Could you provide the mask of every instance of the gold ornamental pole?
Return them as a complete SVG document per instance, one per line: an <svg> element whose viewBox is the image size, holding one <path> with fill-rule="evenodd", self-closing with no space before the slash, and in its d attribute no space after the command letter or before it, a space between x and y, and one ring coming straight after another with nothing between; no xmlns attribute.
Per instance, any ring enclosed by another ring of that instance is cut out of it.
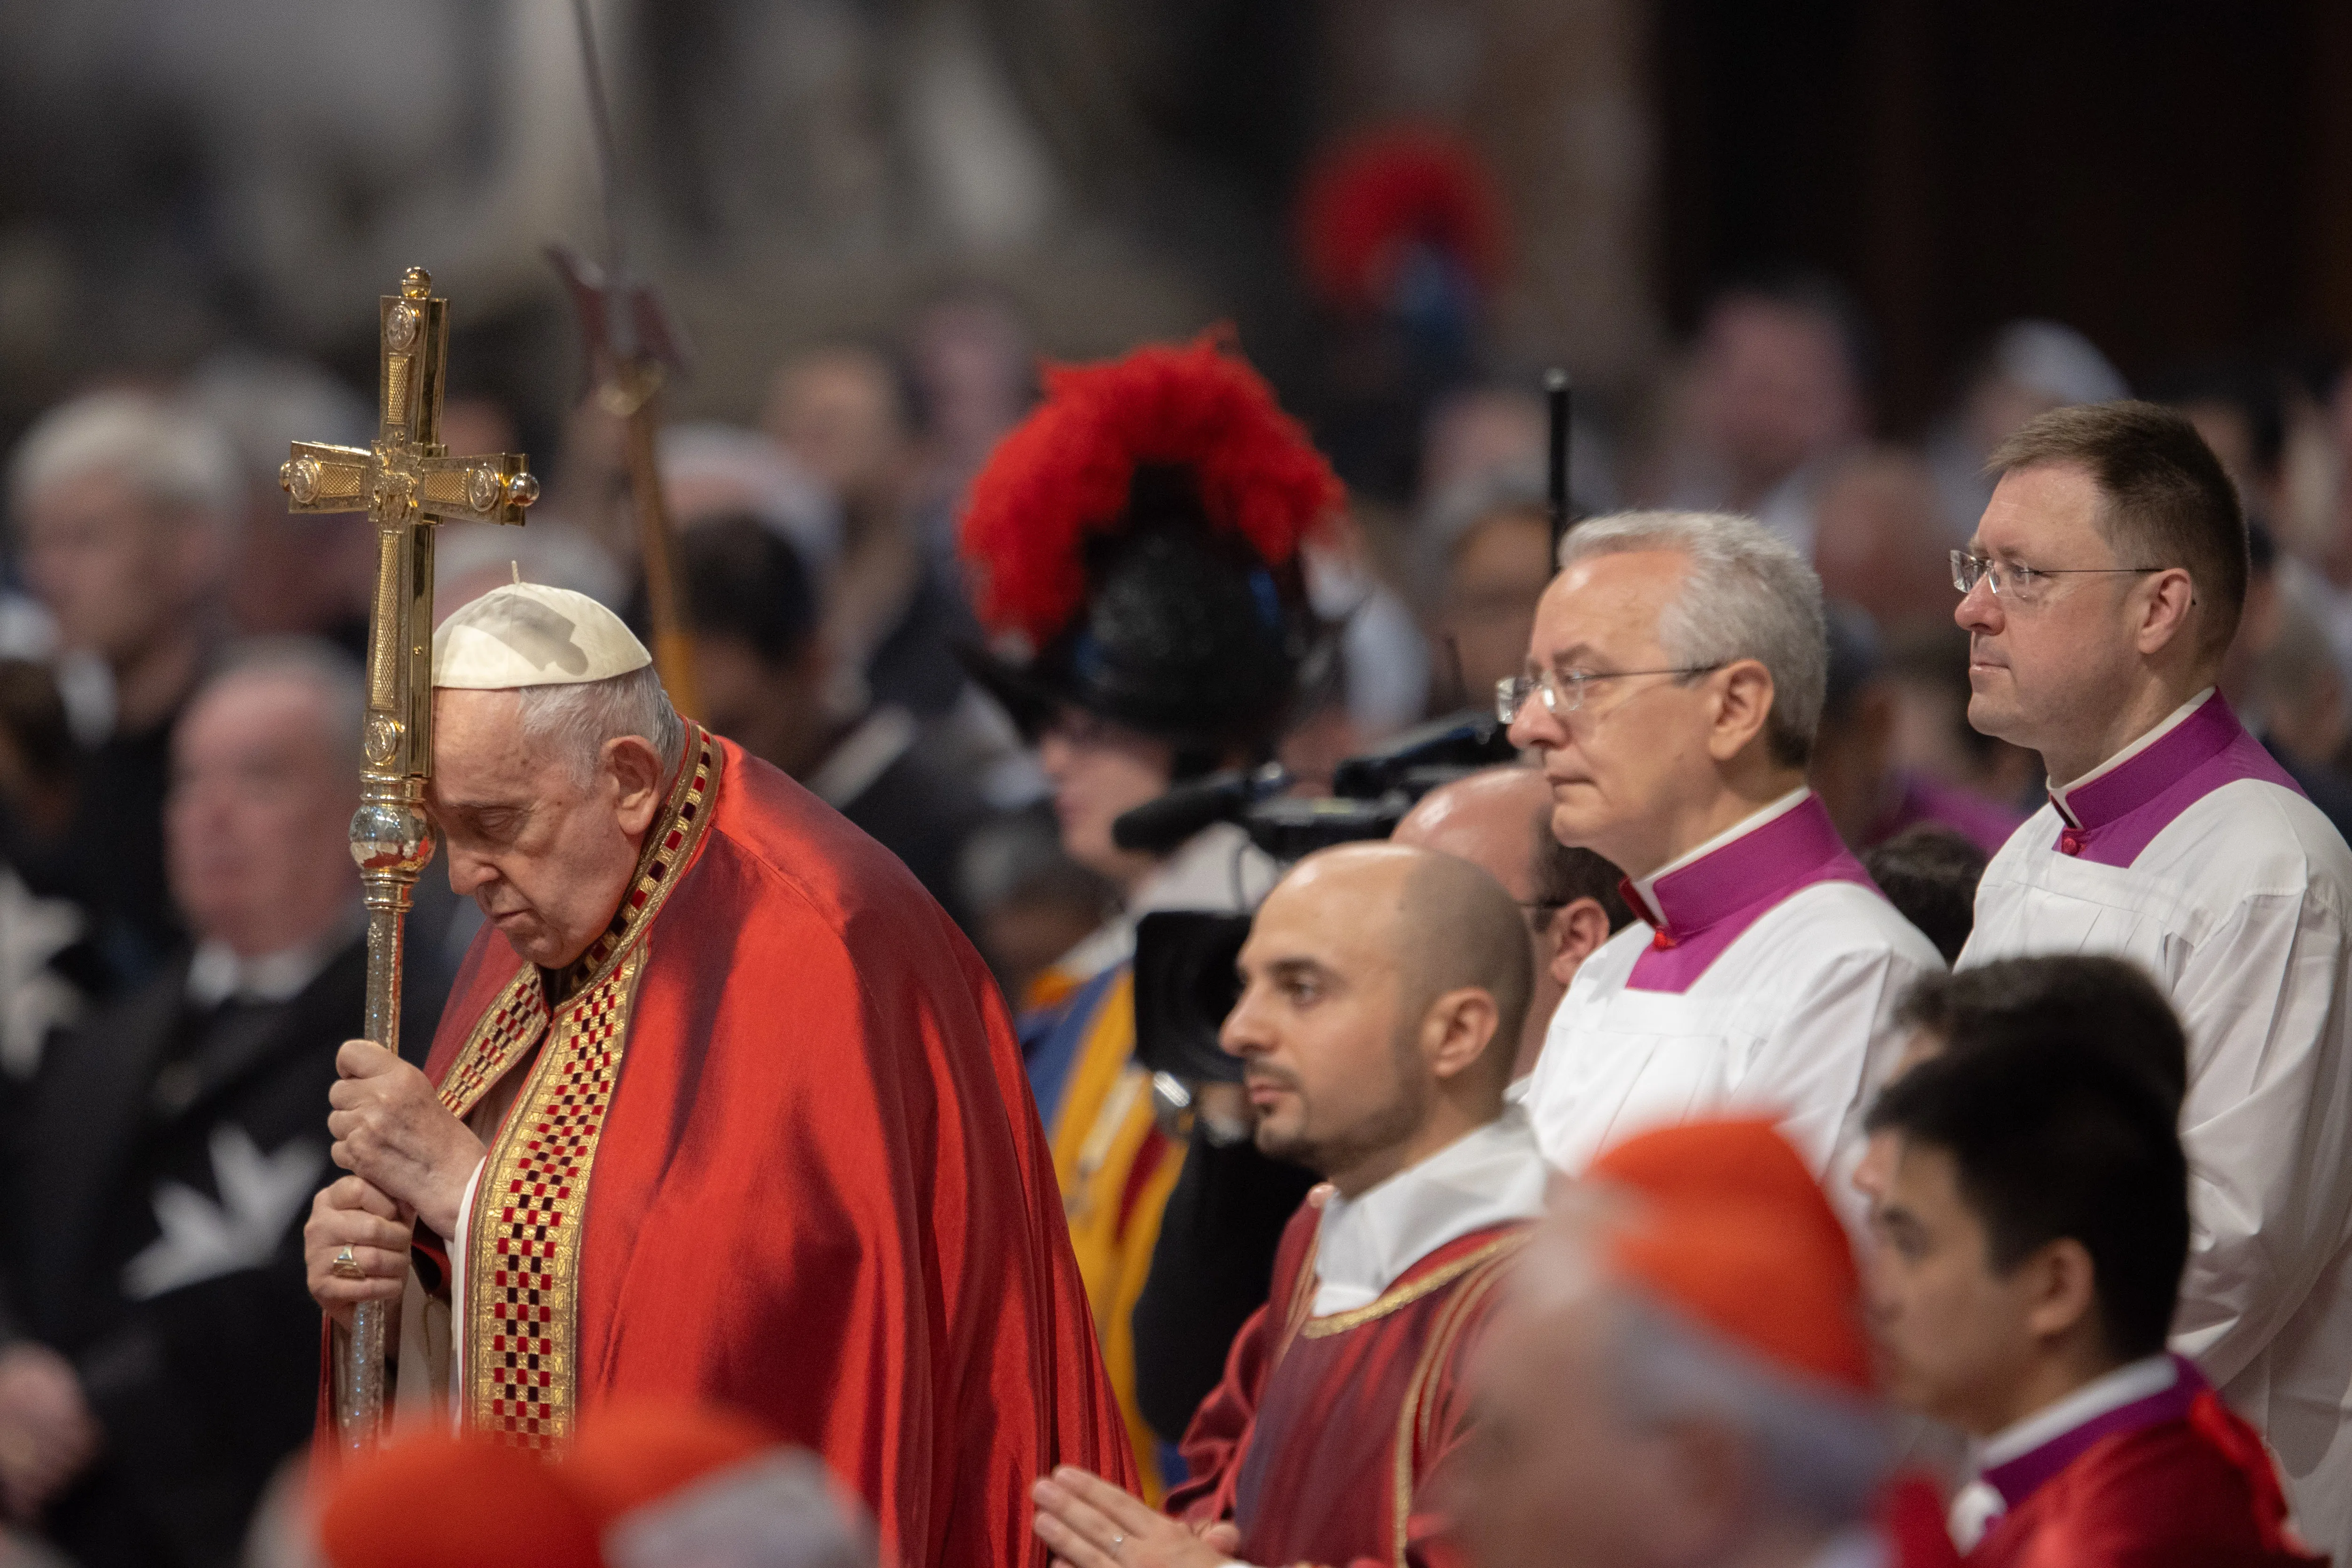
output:
<svg viewBox="0 0 2352 1568"><path fill-rule="evenodd" d="M674 706L688 718L702 717L692 639L678 576L676 542L662 490L656 458L660 392L669 374L685 374L688 358L683 337L649 286L635 279L627 261L621 210L621 174L589 0L574 0L573 14L581 46L586 100L601 176L607 254L601 268L563 245L549 246L548 255L562 276L578 310L588 366L601 407L624 422L627 468L640 549L654 659L659 678Z"/></svg>
<svg viewBox="0 0 2352 1568"><path fill-rule="evenodd" d="M376 530L379 553L366 673L368 709L362 740L362 803L351 822L349 845L362 874L368 926L368 958L362 1036L389 1050L399 1051L404 922L416 880L435 848L424 799L431 767L434 524L457 519L520 525L540 488L520 454L450 458L438 440L448 327L446 300L432 296L430 274L413 267L380 305L380 429L368 449L296 441L279 479L295 513L367 511ZM335 1378L339 1441L344 1452L362 1451L376 1441L383 1417L388 1303L359 1305L352 1332L343 1340Z"/></svg>

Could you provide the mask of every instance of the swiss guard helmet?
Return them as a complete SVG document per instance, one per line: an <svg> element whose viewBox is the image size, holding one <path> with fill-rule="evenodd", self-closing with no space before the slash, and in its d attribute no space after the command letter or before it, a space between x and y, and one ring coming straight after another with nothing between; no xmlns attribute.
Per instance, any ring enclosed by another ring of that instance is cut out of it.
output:
<svg viewBox="0 0 2352 1568"><path fill-rule="evenodd" d="M1299 546L1345 500L1340 482L1260 375L1213 334L1186 345L1148 345L1108 363L1047 368L1045 401L1003 439L974 482L960 538L991 646L968 656L975 676L1034 734L1066 704L1170 742L1186 763L1206 767L1234 752L1267 752L1310 666L1328 646L1306 595Z"/></svg>

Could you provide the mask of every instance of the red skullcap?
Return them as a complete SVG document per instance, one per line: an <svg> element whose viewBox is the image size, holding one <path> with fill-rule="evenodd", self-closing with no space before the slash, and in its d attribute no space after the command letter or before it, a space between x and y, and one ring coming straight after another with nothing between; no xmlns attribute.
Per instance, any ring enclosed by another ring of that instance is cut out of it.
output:
<svg viewBox="0 0 2352 1568"><path fill-rule="evenodd" d="M752 1418L724 1409L674 1401L623 1399L603 1405L583 1417L575 1440L563 1460L559 1473L603 1527L622 1514L778 1446L775 1437Z"/></svg>
<svg viewBox="0 0 2352 1568"><path fill-rule="evenodd" d="M1721 1120L1636 1134L1594 1160L1585 1179L1629 1189L1647 1201L1612 1235L1607 1257L1617 1277L1652 1295L1741 1348L1782 1370L1865 1395L1873 1392L1869 1351L1862 1322L1859 1278L1846 1232L1800 1157L1769 1120Z"/></svg>
<svg viewBox="0 0 2352 1568"><path fill-rule="evenodd" d="M537 1456L484 1438L437 1435L407 1437L347 1464L330 1487L319 1523L320 1544L330 1568L602 1568L597 1524Z"/></svg>

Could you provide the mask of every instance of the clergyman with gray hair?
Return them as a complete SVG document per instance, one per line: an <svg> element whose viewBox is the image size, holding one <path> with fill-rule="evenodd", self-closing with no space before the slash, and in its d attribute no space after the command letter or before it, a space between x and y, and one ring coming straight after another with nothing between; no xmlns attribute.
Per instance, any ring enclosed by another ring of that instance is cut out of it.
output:
<svg viewBox="0 0 2352 1568"><path fill-rule="evenodd" d="M340 1339L359 1300L394 1303L398 1408L530 1448L561 1445L582 1413L617 1394L727 1405L820 1456L876 1514L886 1557L955 1567L1034 1560L1026 1481L1066 1463L1129 1481L1132 1452L1106 1377L1011 1022L982 959L898 859L780 771L677 714L641 642L602 604L567 589L516 582L457 607L435 633L431 818L452 888L487 917L460 970L424 1071L365 1039L343 1043L324 1126L344 1175L315 1199L304 1242L309 1284Z"/></svg>
<svg viewBox="0 0 2352 1568"><path fill-rule="evenodd" d="M1770 1116L1834 1194L1862 1149L1862 1117L1902 1049L1895 1004L1915 979L1945 967L1935 947L1881 895L1806 784L1806 767L1823 700L1827 660L1821 584L1796 552L1751 520L1718 514L1643 512L1587 521L1563 540L1560 569L1538 607L1525 673L1502 684L1497 703L1516 742L1538 753L1552 792L1554 834L1619 866L1636 920L1586 961L1555 1016L1526 1101L1547 1159L1573 1175L1607 1145L1647 1129L1730 1110Z"/></svg>

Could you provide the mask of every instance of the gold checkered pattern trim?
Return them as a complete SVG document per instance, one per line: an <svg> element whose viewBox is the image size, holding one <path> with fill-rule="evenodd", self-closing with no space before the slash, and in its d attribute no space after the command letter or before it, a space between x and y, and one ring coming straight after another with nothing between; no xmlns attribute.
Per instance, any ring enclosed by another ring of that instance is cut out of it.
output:
<svg viewBox="0 0 2352 1568"><path fill-rule="evenodd" d="M551 1010L537 967L526 963L483 1016L437 1091L442 1104L461 1120L469 1116L483 1096L538 1044L550 1020Z"/></svg>
<svg viewBox="0 0 2352 1568"><path fill-rule="evenodd" d="M559 1001L575 995L608 975L633 938L645 928L667 897L677 869L688 859L707 823L719 782L720 754L715 740L709 732L691 723L688 725L688 752L694 762L682 771L663 813L647 834L637 873L606 929L574 963L552 979L552 989Z"/></svg>
<svg viewBox="0 0 2352 1568"><path fill-rule="evenodd" d="M615 1082L643 952L635 947L617 967L562 1012L551 1041L501 1136L478 1196L469 1240L467 1425L527 1447L548 1447L570 1436L577 1396L578 1268L589 1176Z"/></svg>
<svg viewBox="0 0 2352 1568"><path fill-rule="evenodd" d="M562 1001L549 1009L541 971L527 965L471 1037L447 1082L476 1100L498 1077L497 1061L513 1062L544 1031L548 1042L490 1148L468 1223L464 1415L468 1426L528 1448L550 1447L569 1436L578 1406L579 1266L591 1173L620 1070L646 948L643 937L708 825L720 773L718 745L704 731L689 728L690 763L647 837L637 874L609 929L567 973Z"/></svg>

